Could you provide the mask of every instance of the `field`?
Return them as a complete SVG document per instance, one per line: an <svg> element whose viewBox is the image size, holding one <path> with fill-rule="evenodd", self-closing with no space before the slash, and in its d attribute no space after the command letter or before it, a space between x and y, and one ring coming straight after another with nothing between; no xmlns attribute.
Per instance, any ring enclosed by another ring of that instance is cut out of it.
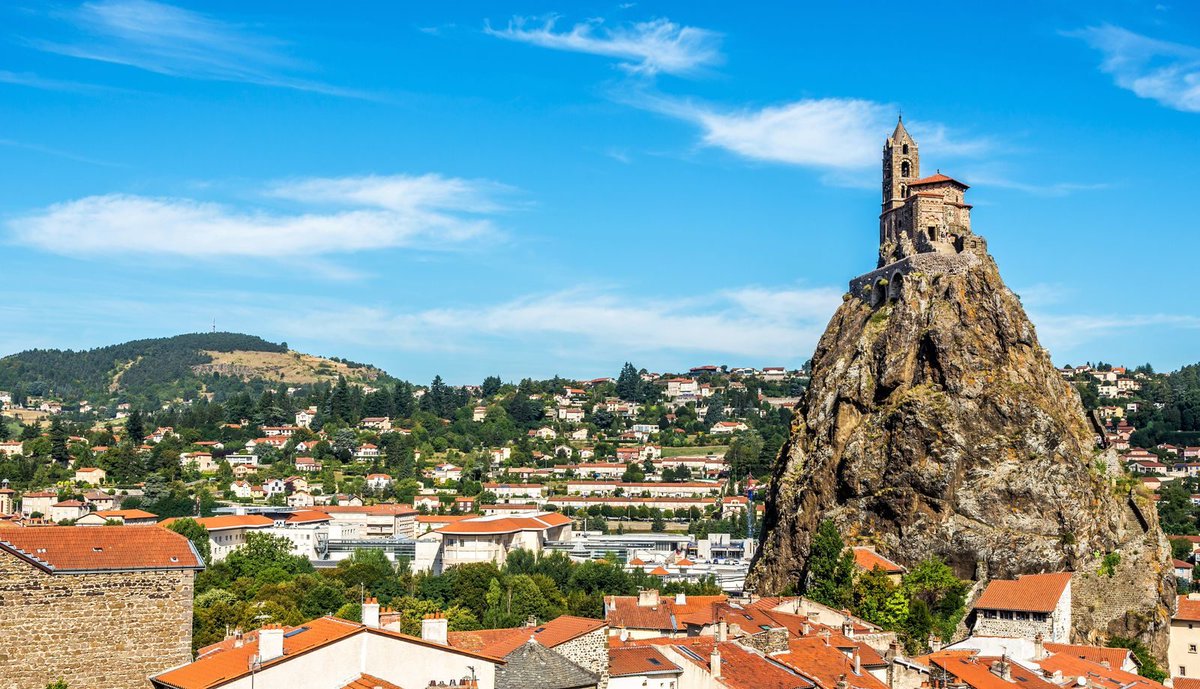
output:
<svg viewBox="0 0 1200 689"><path fill-rule="evenodd" d="M320 381L333 381L341 374L351 381L368 381L376 379L380 372L373 368L352 368L342 363L319 357L295 352L284 353L243 351L226 352L206 351L212 358L212 362L196 368L200 371L211 371L246 378L251 377L294 384L308 384Z"/></svg>
<svg viewBox="0 0 1200 689"><path fill-rule="evenodd" d="M704 456L710 454L724 456L728 446L720 445L713 446L683 447L663 447L662 450L663 457L694 456Z"/></svg>

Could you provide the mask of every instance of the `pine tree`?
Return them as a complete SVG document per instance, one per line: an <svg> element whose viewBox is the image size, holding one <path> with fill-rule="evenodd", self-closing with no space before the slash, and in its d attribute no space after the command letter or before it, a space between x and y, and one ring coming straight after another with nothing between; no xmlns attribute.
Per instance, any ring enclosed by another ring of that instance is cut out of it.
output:
<svg viewBox="0 0 1200 689"><path fill-rule="evenodd" d="M69 464L70 456L68 449L68 434L60 417L55 417L51 424L49 431L49 435L51 446L50 454L52 459L59 464Z"/></svg>
<svg viewBox="0 0 1200 689"><path fill-rule="evenodd" d="M630 362L626 362L621 371L616 383L616 391L619 398L628 401L639 401L641 397L642 381L637 369Z"/></svg>
<svg viewBox="0 0 1200 689"><path fill-rule="evenodd" d="M126 434L134 446L141 445L145 438L145 425L142 414L139 410L133 410L126 419Z"/></svg>

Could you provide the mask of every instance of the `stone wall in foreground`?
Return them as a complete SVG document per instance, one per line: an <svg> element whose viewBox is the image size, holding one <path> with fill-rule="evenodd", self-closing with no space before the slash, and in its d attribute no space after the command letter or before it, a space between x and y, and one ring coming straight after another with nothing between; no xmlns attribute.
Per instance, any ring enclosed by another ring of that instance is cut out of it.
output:
<svg viewBox="0 0 1200 689"><path fill-rule="evenodd" d="M147 689L149 676L191 660L192 601L195 573L189 570L77 574L49 574L8 553L0 550L0 689L41 689L61 677L71 689Z"/></svg>

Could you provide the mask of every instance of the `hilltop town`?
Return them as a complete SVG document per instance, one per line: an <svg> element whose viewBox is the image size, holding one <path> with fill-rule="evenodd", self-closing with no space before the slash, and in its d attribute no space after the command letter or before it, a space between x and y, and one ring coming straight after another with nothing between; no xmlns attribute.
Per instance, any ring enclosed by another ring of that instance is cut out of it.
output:
<svg viewBox="0 0 1200 689"><path fill-rule="evenodd" d="M819 492L845 507L854 484L884 479L834 470L841 487L786 484L815 470L787 464L822 440L798 445L823 419L809 408L816 388L843 382L812 364L796 369L706 365L664 374L626 365L615 377L509 382L491 376L478 385L412 384L358 364L309 361L299 380L272 380L229 347L207 349L201 333L168 352L179 379L146 370L124 379L136 363L44 351L0 365L10 386L0 400L0 689L59 687L206 689L221 687L372 687L754 689L1042 688L1197 689L1200 597L1191 593L1200 543L1200 377L1197 366L1166 374L1099 363L1050 369L1052 380L1087 409L1087 470L1107 501L1157 505L1134 540L1151 550L1161 526L1171 537L1170 609L1162 639L1080 628L1094 585L1134 588L1119 551L1086 554L1089 568L989 573L989 562L928 553L910 557L918 533L894 543L831 511L811 513ZM868 326L882 327L940 271L957 276L988 262L984 240L972 232L964 184L941 174L919 179L915 142L900 124L886 144L879 266L851 282L843 307ZM791 577L788 561L769 569L796 534L805 535L802 576ZM294 360L286 346L229 334L213 335ZM925 382L885 412L945 391ZM798 501L810 522L786 522L786 499ZM923 430L916 422L902 426L908 438ZM1053 534L1064 553L1077 544Z"/></svg>

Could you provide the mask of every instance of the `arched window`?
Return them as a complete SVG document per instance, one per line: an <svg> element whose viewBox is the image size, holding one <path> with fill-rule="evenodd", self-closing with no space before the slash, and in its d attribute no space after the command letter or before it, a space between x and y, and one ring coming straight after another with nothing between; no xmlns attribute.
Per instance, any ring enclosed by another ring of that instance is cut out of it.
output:
<svg viewBox="0 0 1200 689"><path fill-rule="evenodd" d="M908 190L907 185L900 185L900 195L903 199L908 197Z"/></svg>
<svg viewBox="0 0 1200 689"><path fill-rule="evenodd" d="M901 168L901 177L910 177L910 165L908 161L903 161Z"/></svg>

